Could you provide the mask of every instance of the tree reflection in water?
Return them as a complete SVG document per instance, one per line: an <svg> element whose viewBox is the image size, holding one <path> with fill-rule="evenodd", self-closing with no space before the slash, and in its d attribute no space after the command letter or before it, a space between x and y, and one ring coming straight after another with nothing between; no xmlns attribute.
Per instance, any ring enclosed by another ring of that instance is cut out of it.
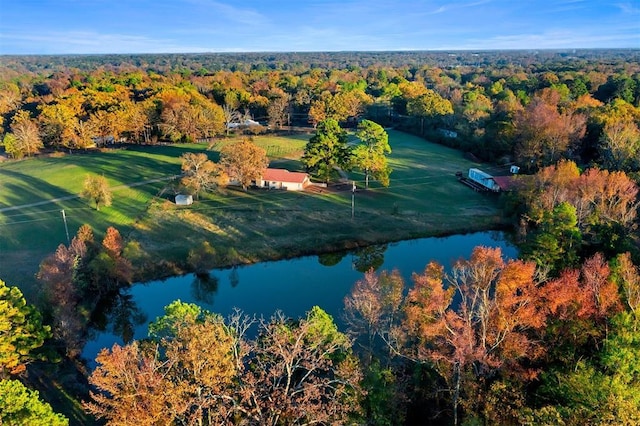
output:
<svg viewBox="0 0 640 426"><path fill-rule="evenodd" d="M237 266L234 266L231 270L229 274L229 281L232 288L236 288L239 283L239 277L238 270Z"/></svg>
<svg viewBox="0 0 640 426"><path fill-rule="evenodd" d="M219 282L219 278L209 272L194 273L194 278L191 285L191 293L195 301L211 305L213 303L214 297L218 290Z"/></svg>
<svg viewBox="0 0 640 426"><path fill-rule="evenodd" d="M318 262L322 265L328 267L334 266L340 263L343 259L348 253L344 251L325 253L318 255Z"/></svg>
<svg viewBox="0 0 640 426"><path fill-rule="evenodd" d="M374 245L356 249L350 252L353 256L352 261L353 268L362 273L364 273L372 269L375 271L383 265L384 261L384 255L388 247L387 243L380 245Z"/></svg>
<svg viewBox="0 0 640 426"><path fill-rule="evenodd" d="M147 315L140 310L131 294L123 294L119 292L115 299L109 314L109 323L113 324L113 333L121 338L125 344L130 343L134 338L135 327L147 322Z"/></svg>

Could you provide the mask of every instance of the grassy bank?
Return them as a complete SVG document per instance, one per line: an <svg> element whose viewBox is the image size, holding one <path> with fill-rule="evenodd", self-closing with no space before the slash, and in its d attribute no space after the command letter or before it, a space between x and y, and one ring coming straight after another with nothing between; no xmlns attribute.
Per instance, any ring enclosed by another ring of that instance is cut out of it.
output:
<svg viewBox="0 0 640 426"><path fill-rule="evenodd" d="M99 238L110 224L140 242L152 259L163 259L182 267L190 249L203 241L209 241L213 247L236 250L232 261L248 262L294 256L373 243L494 228L501 223L495 197L476 193L456 181L455 173L477 165L463 158L461 153L400 132L390 131L392 173L390 187L383 188L374 184L368 191L360 190L355 194L354 218L351 217L351 190L318 193L253 190L246 192L231 189L207 196L189 208L179 208L161 195L168 184L165 180L130 188L123 185L171 176L179 172L181 153L206 151L212 159L217 159L219 149L227 142L147 147L132 147L97 153L67 155L0 164L0 208L25 205L45 200L76 195L81 191L83 180L87 173L103 174L114 188L114 204L97 212L80 199L75 198L54 203L0 212L0 278L22 288L28 296L36 293L33 277L42 258L67 240L60 210L64 208L71 235L83 223L91 224ZM298 161L308 135L291 137L259 137L255 141L267 150L275 167L301 168ZM348 177L361 184L365 177L355 173Z"/></svg>
<svg viewBox="0 0 640 426"><path fill-rule="evenodd" d="M391 184L387 189L375 184L368 190L363 190L364 176L354 173L348 177L358 183L353 219L351 208L351 193L349 185L342 191L325 190L321 192L305 193L255 190L247 192L232 190L209 196L189 208L178 208L168 201L154 200L144 218L136 224L131 235L154 257L179 261L185 259L190 249L205 240L221 250L231 247L238 253L232 261L247 262L288 257L365 245L373 243L497 228L502 224L495 196L476 193L457 182L455 173L477 165L465 159L461 153L400 132L389 131L392 152L390 162L392 169ZM292 168L301 168L300 164L290 159L287 165Z"/></svg>

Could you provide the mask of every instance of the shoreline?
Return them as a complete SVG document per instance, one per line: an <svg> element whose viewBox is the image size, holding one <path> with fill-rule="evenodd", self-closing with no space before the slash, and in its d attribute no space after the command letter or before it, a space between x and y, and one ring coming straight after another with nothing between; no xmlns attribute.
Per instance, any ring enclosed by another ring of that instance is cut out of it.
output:
<svg viewBox="0 0 640 426"><path fill-rule="evenodd" d="M310 256L317 256L360 249L368 247L427 238L444 238L456 235L462 235L483 232L503 232L507 233L512 230L512 225L503 219L500 223L496 223L490 227L483 226L445 229L439 231L401 235L396 238L375 240L346 240L322 243L316 248L301 249L296 251L289 251L285 254L281 252L277 255L259 256L261 254L247 255L235 262L214 262L199 269L203 272L216 269L223 270L236 267L268 262L274 262ZM181 262L171 263L177 268L167 275L155 268L154 272L161 272L142 276L129 285L132 286L189 274L201 272L196 268L192 268L187 265L186 259ZM161 267L161 263L156 266Z"/></svg>

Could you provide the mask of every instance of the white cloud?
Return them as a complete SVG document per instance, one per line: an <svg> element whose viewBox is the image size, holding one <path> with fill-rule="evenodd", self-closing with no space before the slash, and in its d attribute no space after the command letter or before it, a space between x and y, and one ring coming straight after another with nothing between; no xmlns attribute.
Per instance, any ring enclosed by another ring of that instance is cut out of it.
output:
<svg viewBox="0 0 640 426"><path fill-rule="evenodd" d="M601 34L581 33L566 31L547 31L542 33L532 34L517 34L496 36L484 39L472 39L467 42L457 46L448 46L443 48L450 49L541 49L566 48L596 48L619 47L633 47L634 39L636 46L640 39L640 34L636 34L635 36L624 33L612 34Z"/></svg>
<svg viewBox="0 0 640 426"><path fill-rule="evenodd" d="M638 3L625 2L623 3L618 3L614 5L619 8L623 13L628 14L640 14L640 7L638 7ZM640 22L638 26L640 30Z"/></svg>
<svg viewBox="0 0 640 426"><path fill-rule="evenodd" d="M495 0L477 0L479 1L461 3L449 2L446 4L439 7L433 11L427 14L436 14L463 9L476 8L474 7L485 5Z"/></svg>
<svg viewBox="0 0 640 426"><path fill-rule="evenodd" d="M87 31L71 31L67 32L16 33L9 34L5 33L0 34L0 40L2 40L3 50L10 46L39 46L37 51L28 52L36 54L59 54L72 53L76 54L109 53L156 53L199 52L207 50L200 46L186 46L171 39L156 39L144 36L117 34L104 34Z"/></svg>
<svg viewBox="0 0 640 426"><path fill-rule="evenodd" d="M38 31L33 32L34 22L15 20L0 22L0 53L137 53L225 51L398 50L448 49L529 49L577 47L640 47L640 35L637 16L640 12L636 3L626 0L600 7L592 0L556 0L542 4L504 0L415 0L396 3L385 0L309 0L279 5L277 0L246 0L235 4L230 0L138 0L130 2L112 0L123 8L117 8L108 16L83 12L81 16L64 13L68 21L52 20L39 24ZM576 12L557 13L557 8L577 8ZM16 17L29 17L29 13L15 13ZM106 0L91 0L104 6ZM89 0L82 0L88 11ZM597 9L602 15L593 16Z"/></svg>
<svg viewBox="0 0 640 426"><path fill-rule="evenodd" d="M270 20L268 17L254 9L234 6L234 5L221 2L214 0L184 0L185 3L193 5L206 10L210 8L210 12L217 14L223 19L229 22L233 22L244 25L262 25L269 24Z"/></svg>

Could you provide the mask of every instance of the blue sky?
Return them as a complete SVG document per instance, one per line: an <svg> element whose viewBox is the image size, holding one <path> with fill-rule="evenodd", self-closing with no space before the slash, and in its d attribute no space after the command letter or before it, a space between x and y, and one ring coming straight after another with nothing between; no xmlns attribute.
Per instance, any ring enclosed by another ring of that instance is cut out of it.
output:
<svg viewBox="0 0 640 426"><path fill-rule="evenodd" d="M607 1L591 0L349 0L52 0L0 0L0 54L145 53L272 51L351 51L492 49L636 48L640 48L640 0Z"/></svg>

